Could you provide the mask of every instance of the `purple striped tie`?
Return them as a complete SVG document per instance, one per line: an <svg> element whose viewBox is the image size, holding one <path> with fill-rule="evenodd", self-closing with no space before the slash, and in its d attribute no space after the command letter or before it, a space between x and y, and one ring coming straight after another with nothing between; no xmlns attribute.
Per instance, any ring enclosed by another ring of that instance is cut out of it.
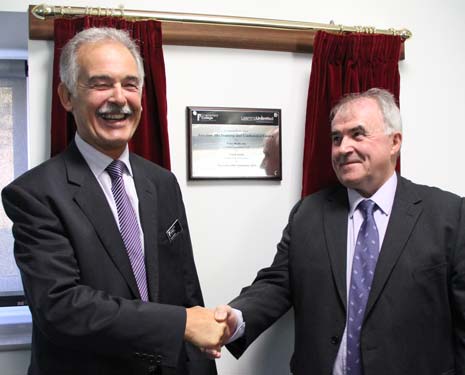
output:
<svg viewBox="0 0 465 375"><path fill-rule="evenodd" d="M373 279L379 252L379 235L373 213L377 207L375 202L371 200L364 200L358 204L358 208L364 216L364 220L359 231L355 248L353 261L349 295L347 333L347 375L363 375L363 367L361 355L360 340L366 306Z"/></svg>
<svg viewBox="0 0 465 375"><path fill-rule="evenodd" d="M141 297L143 301L148 301L148 293L146 273L143 250L141 244L139 227L135 212L127 194L125 190L122 174L125 167L124 161L114 160L107 166L106 170L110 176L112 181L112 185L111 189L116 205L121 235L125 246Z"/></svg>

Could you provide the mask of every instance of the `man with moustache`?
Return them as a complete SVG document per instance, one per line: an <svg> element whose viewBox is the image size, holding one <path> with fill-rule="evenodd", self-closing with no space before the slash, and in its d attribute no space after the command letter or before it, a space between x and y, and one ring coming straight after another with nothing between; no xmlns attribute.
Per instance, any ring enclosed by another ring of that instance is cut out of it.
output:
<svg viewBox="0 0 465 375"><path fill-rule="evenodd" d="M77 34L63 49L60 60L60 83L58 93L63 107L74 115L77 127L75 139L64 152L24 174L4 189L2 193L4 208L14 224L15 256L22 278L33 319L32 354L29 375L155 374L198 375L217 374L214 362L208 359L193 345L211 347L218 345L226 331L226 324L215 322L212 311L201 308L203 300L194 262L186 216L179 187L175 178L170 172L129 152L128 143L137 128L142 111L141 100L144 71L137 45L125 32L109 28L92 28Z"/></svg>
<svg viewBox="0 0 465 375"><path fill-rule="evenodd" d="M396 174L395 169L402 142L400 113L392 95L385 90L371 89L366 92L345 97L331 112L332 163L340 185L320 191L305 198L293 208L272 265L260 271L252 285L229 304L241 312L243 317L229 306L217 307L216 319L227 321L234 335L228 348L238 358L254 340L290 308L294 307L295 325L295 347L290 366L294 375L325 374L346 375L465 375L465 213L464 200L454 194L431 187L416 184ZM220 356L219 351L210 351L213 356Z"/></svg>

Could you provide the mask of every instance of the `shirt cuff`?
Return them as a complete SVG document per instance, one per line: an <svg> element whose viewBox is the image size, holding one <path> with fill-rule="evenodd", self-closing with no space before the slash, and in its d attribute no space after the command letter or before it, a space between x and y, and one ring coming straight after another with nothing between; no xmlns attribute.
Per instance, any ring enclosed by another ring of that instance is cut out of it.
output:
<svg viewBox="0 0 465 375"><path fill-rule="evenodd" d="M235 332L233 334L226 342L225 344L228 344L240 338L244 335L245 330L245 326L246 324L243 318L242 312L240 310L232 308L232 313L235 315L237 323Z"/></svg>

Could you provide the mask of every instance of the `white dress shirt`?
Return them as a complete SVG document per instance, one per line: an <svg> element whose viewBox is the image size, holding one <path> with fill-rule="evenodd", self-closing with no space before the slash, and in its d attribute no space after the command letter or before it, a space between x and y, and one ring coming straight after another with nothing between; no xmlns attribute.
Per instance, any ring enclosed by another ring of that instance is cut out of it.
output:
<svg viewBox="0 0 465 375"><path fill-rule="evenodd" d="M112 185L110 176L106 170L107 166L113 161L113 159L99 151L82 139L76 131L75 138L75 143L101 187L111 209L119 229L119 223L116 204L111 189L111 185ZM138 198L133 177L131 165L129 159L129 152L127 144L125 149L118 159L124 163L126 167L123 172L123 179L126 192L136 215L139 227L142 249L144 252L144 238L140 219Z"/></svg>

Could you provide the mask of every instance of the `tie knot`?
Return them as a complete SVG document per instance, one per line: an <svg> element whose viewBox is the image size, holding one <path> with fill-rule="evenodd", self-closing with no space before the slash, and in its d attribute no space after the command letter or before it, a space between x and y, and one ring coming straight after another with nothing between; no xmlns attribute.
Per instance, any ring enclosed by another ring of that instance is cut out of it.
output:
<svg viewBox="0 0 465 375"><path fill-rule="evenodd" d="M368 216L373 216L373 212L376 206L376 203L373 201L369 199L368 199L361 201L358 206L358 207L361 211L365 219Z"/></svg>
<svg viewBox="0 0 465 375"><path fill-rule="evenodd" d="M124 162L123 162L119 160L113 160L106 168L106 170L110 176L111 180L113 181L118 178L121 178L125 166Z"/></svg>

